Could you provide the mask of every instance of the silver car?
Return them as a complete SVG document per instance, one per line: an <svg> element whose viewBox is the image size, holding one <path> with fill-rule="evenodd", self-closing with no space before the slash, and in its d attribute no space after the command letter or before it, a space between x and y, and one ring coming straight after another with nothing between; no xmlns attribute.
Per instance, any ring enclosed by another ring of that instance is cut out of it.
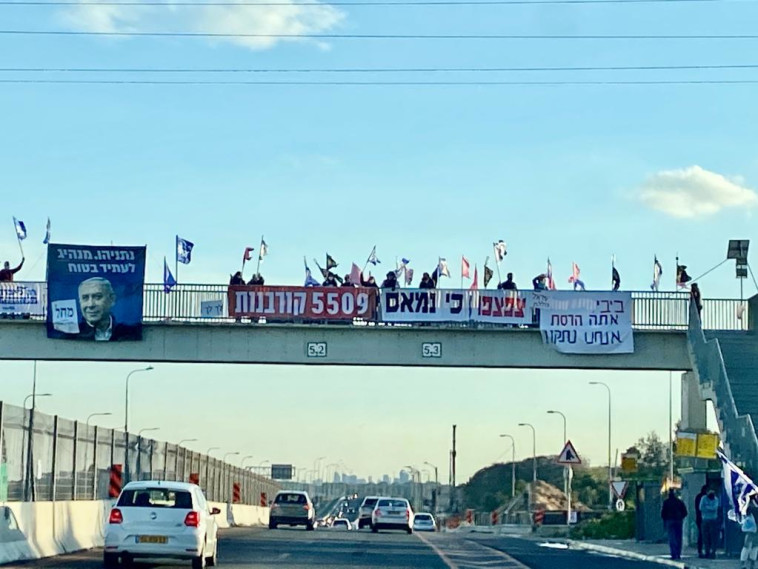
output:
<svg viewBox="0 0 758 569"><path fill-rule="evenodd" d="M392 529L403 530L410 534L413 530L413 523L414 515L408 500L401 498L380 498L377 502L372 514L372 523L371 528L374 533L381 529Z"/></svg>
<svg viewBox="0 0 758 569"><path fill-rule="evenodd" d="M271 506L269 517L269 529L276 529L278 525L288 525L292 526L303 525L310 531L314 529L315 525L315 510L307 492L299 491L281 491L277 493Z"/></svg>
<svg viewBox="0 0 758 569"><path fill-rule="evenodd" d="M366 526L371 527L372 513L376 504L380 497L376 496L366 496L363 500L359 508L359 516L357 524L358 529L361 529Z"/></svg>

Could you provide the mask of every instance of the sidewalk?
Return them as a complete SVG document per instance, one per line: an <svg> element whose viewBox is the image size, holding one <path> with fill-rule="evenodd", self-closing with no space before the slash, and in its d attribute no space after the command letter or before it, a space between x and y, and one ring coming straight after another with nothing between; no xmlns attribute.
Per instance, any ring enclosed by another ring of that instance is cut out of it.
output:
<svg viewBox="0 0 758 569"><path fill-rule="evenodd" d="M663 565L685 569L737 569L740 565L739 559L733 558L716 557L718 559L702 559L698 558L696 549L687 548L683 551L681 560L674 561L670 559L668 545L664 543L641 543L634 540L568 540L569 547L573 549L582 549L590 551L656 563Z"/></svg>

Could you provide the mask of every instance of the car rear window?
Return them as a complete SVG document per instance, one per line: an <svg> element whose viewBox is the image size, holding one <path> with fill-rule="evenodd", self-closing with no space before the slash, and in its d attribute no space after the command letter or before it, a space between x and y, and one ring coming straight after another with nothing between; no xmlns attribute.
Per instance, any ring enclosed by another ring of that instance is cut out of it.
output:
<svg viewBox="0 0 758 569"><path fill-rule="evenodd" d="M288 493L286 494L281 494L277 495L275 499L275 503L280 504L306 504L307 502L305 495L301 494L292 494Z"/></svg>
<svg viewBox="0 0 758 569"><path fill-rule="evenodd" d="M137 507L191 509L193 508L192 496L189 491L178 490L166 488L148 488L144 489L128 489L123 491L118 502L118 507Z"/></svg>
<svg viewBox="0 0 758 569"><path fill-rule="evenodd" d="M364 501L363 505L366 506L371 506L375 505L378 500L377 498L366 498Z"/></svg>
<svg viewBox="0 0 758 569"><path fill-rule="evenodd" d="M431 516L428 514L416 514L414 519L418 521L431 521Z"/></svg>
<svg viewBox="0 0 758 569"><path fill-rule="evenodd" d="M400 499L396 500L392 499L383 499L378 502L378 507L401 508L408 508L408 503L404 500Z"/></svg>

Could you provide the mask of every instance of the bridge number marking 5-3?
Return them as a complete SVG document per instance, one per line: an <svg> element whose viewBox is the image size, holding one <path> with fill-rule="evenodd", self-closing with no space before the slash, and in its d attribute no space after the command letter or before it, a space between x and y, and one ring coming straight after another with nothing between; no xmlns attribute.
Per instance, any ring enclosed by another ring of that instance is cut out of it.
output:
<svg viewBox="0 0 758 569"><path fill-rule="evenodd" d="M441 342L423 342L421 352L423 358L440 358L442 354L442 347Z"/></svg>
<svg viewBox="0 0 758 569"><path fill-rule="evenodd" d="M308 342L306 346L306 356L309 358L323 358L327 357L327 342Z"/></svg>

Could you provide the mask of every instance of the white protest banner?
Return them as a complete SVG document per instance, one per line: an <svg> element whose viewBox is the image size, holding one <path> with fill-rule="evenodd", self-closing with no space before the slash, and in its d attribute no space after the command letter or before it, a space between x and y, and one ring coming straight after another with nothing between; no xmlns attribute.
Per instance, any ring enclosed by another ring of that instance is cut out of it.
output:
<svg viewBox="0 0 758 569"><path fill-rule="evenodd" d="M554 346L556 350L563 353L584 354L617 354L634 352L634 344L631 318L632 312L632 304L631 293L615 292L585 292L557 291L543 292L539 291L532 295L538 298L536 304L540 311L540 328L544 343Z"/></svg>
<svg viewBox="0 0 758 569"><path fill-rule="evenodd" d="M225 316L224 311L224 301L219 299L220 300L213 300L201 301L201 317L206 318L219 318Z"/></svg>
<svg viewBox="0 0 758 569"><path fill-rule="evenodd" d="M395 290L381 289L381 306L382 322L467 322L470 318L469 300L470 296L468 291L460 290L418 289L401 289Z"/></svg>
<svg viewBox="0 0 758 569"><path fill-rule="evenodd" d="M46 304L46 299L44 295L44 287L39 283L8 282L0 283L0 313L5 314L18 314L43 315Z"/></svg>
<svg viewBox="0 0 758 569"><path fill-rule="evenodd" d="M471 320L479 322L522 325L528 325L532 323L532 310L530 302L530 298L527 294L512 290L480 290L471 293Z"/></svg>

